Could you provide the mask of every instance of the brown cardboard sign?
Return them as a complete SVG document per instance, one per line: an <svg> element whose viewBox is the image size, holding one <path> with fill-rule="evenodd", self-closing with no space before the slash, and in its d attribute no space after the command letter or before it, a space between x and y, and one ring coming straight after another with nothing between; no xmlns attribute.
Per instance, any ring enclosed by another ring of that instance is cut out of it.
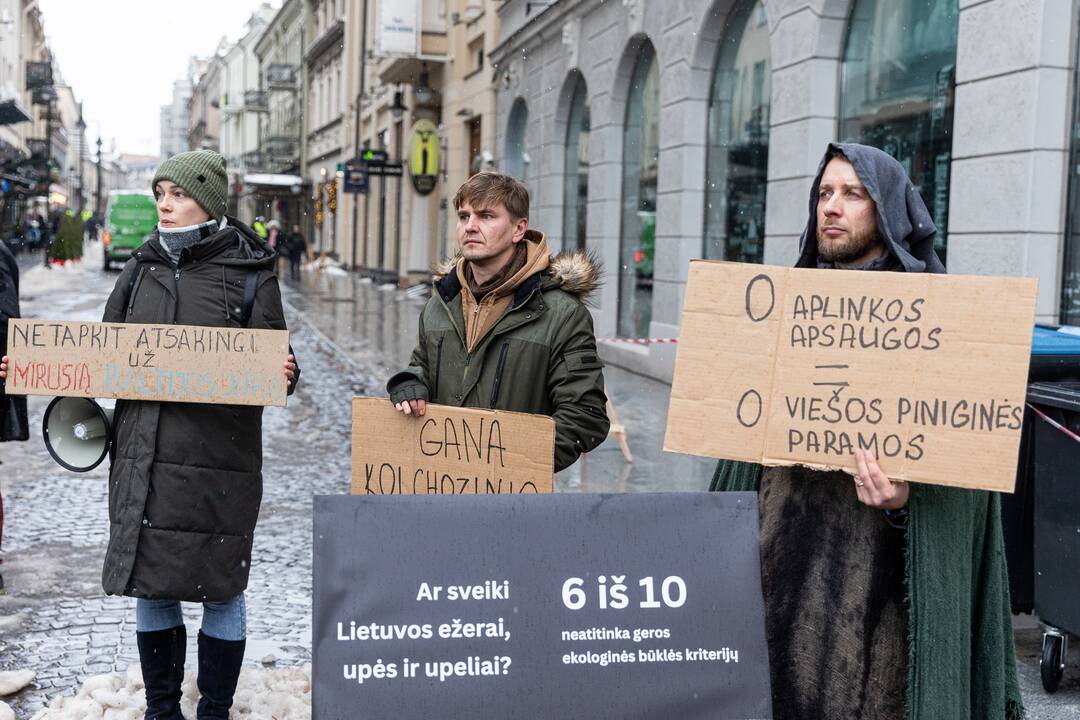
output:
<svg viewBox="0 0 1080 720"><path fill-rule="evenodd" d="M13 394L86 397L173 402L273 406L286 406L287 389L283 365L288 354L289 336L287 331L217 327L13 319L8 324L9 362L6 392Z"/></svg>
<svg viewBox="0 0 1080 720"><path fill-rule="evenodd" d="M352 418L352 494L439 494L548 493L553 492L554 422L550 417L532 414L453 407L428 404L426 414L420 417L402 415L386 398L354 397Z"/></svg>
<svg viewBox="0 0 1080 720"><path fill-rule="evenodd" d="M664 447L669 451L777 465L854 470L854 449L873 451L883 471L893 479L1011 492L1014 484L1025 399L1037 285L1036 279L783 268L735 263L693 261L690 269Z"/></svg>

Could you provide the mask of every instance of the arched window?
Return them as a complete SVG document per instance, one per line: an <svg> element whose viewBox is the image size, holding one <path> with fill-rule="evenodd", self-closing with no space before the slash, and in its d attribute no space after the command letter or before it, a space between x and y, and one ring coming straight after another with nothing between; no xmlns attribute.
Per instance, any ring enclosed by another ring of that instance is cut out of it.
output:
<svg viewBox="0 0 1080 720"><path fill-rule="evenodd" d="M935 248L944 261L946 248L958 21L958 0L930 2L923 0L857 0L851 17L842 68L840 139L877 146L901 162L933 217L937 228Z"/></svg>
<svg viewBox="0 0 1080 720"><path fill-rule="evenodd" d="M1067 208L1065 230L1060 321L1064 324L1075 325L1080 324L1080 184L1077 180L1080 173L1080 73L1075 73L1075 80L1072 128L1070 143L1070 161L1067 167L1073 170L1069 172ZM1077 57L1080 57L1080 44L1078 44Z"/></svg>
<svg viewBox="0 0 1080 720"><path fill-rule="evenodd" d="M646 40L641 44L629 84L624 132L622 204L619 281L618 332L621 337L639 337L647 335L650 324L655 243L659 137L659 70L652 44Z"/></svg>
<svg viewBox="0 0 1080 720"><path fill-rule="evenodd" d="M575 73L569 109L565 149L563 241L564 248L584 249L586 245L586 229L588 186L589 140L590 122L586 85L581 73Z"/></svg>
<svg viewBox="0 0 1080 720"><path fill-rule="evenodd" d="M729 16L717 55L708 109L708 143L706 151L705 222L703 254L704 258L759 263L763 260L768 151L771 65L770 60L768 23L761 0L741 0Z"/></svg>
<svg viewBox="0 0 1080 720"><path fill-rule="evenodd" d="M525 138L528 119L528 111L524 99L518 97L513 104L508 121L503 168L504 173L524 182L525 178L526 155L525 150Z"/></svg>

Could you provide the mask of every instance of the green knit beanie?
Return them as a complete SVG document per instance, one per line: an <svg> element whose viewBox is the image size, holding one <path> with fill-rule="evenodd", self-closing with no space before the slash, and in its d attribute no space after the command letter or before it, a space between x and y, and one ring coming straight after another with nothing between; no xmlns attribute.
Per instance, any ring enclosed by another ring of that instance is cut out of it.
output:
<svg viewBox="0 0 1080 720"><path fill-rule="evenodd" d="M159 180L168 180L180 186L214 219L220 221L226 212L228 185L225 158L218 153L208 150L196 150L177 154L164 161L157 170L152 181L151 190L155 189Z"/></svg>

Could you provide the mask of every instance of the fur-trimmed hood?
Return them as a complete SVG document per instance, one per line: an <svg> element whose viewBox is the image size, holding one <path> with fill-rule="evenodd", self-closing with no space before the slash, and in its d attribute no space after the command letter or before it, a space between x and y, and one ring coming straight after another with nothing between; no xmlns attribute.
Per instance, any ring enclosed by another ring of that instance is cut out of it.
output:
<svg viewBox="0 0 1080 720"><path fill-rule="evenodd" d="M576 249L561 252L550 257L546 273L550 283L544 283L548 287L559 287L566 292L576 295L584 301L601 285L602 264L594 252ZM454 272L461 258L460 253L433 266L434 281L438 281ZM536 242L544 240L544 235L539 231L530 229L526 233L526 241Z"/></svg>

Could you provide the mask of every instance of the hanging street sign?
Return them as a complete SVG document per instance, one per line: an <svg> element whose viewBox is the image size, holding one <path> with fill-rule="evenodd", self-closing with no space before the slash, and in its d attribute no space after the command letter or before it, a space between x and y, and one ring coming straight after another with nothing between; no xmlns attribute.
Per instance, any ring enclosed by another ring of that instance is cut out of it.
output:
<svg viewBox="0 0 1080 720"><path fill-rule="evenodd" d="M361 161L370 165L377 164L386 164L388 161L388 154L386 151L367 148L363 148L361 151L360 158Z"/></svg>
<svg viewBox="0 0 1080 720"><path fill-rule="evenodd" d="M366 194L368 190L368 186L367 171L364 163L355 159L343 163L343 191L348 193L359 194Z"/></svg>
<svg viewBox="0 0 1080 720"><path fill-rule="evenodd" d="M410 143L410 153L409 164L411 177L415 190L421 195L428 195L434 190L438 177L439 161L439 147L437 127L430 119L419 119L414 125L412 137Z"/></svg>
<svg viewBox="0 0 1080 720"><path fill-rule="evenodd" d="M369 176L383 176L400 177L405 173L400 162L395 164L373 165L368 165L366 171Z"/></svg>

